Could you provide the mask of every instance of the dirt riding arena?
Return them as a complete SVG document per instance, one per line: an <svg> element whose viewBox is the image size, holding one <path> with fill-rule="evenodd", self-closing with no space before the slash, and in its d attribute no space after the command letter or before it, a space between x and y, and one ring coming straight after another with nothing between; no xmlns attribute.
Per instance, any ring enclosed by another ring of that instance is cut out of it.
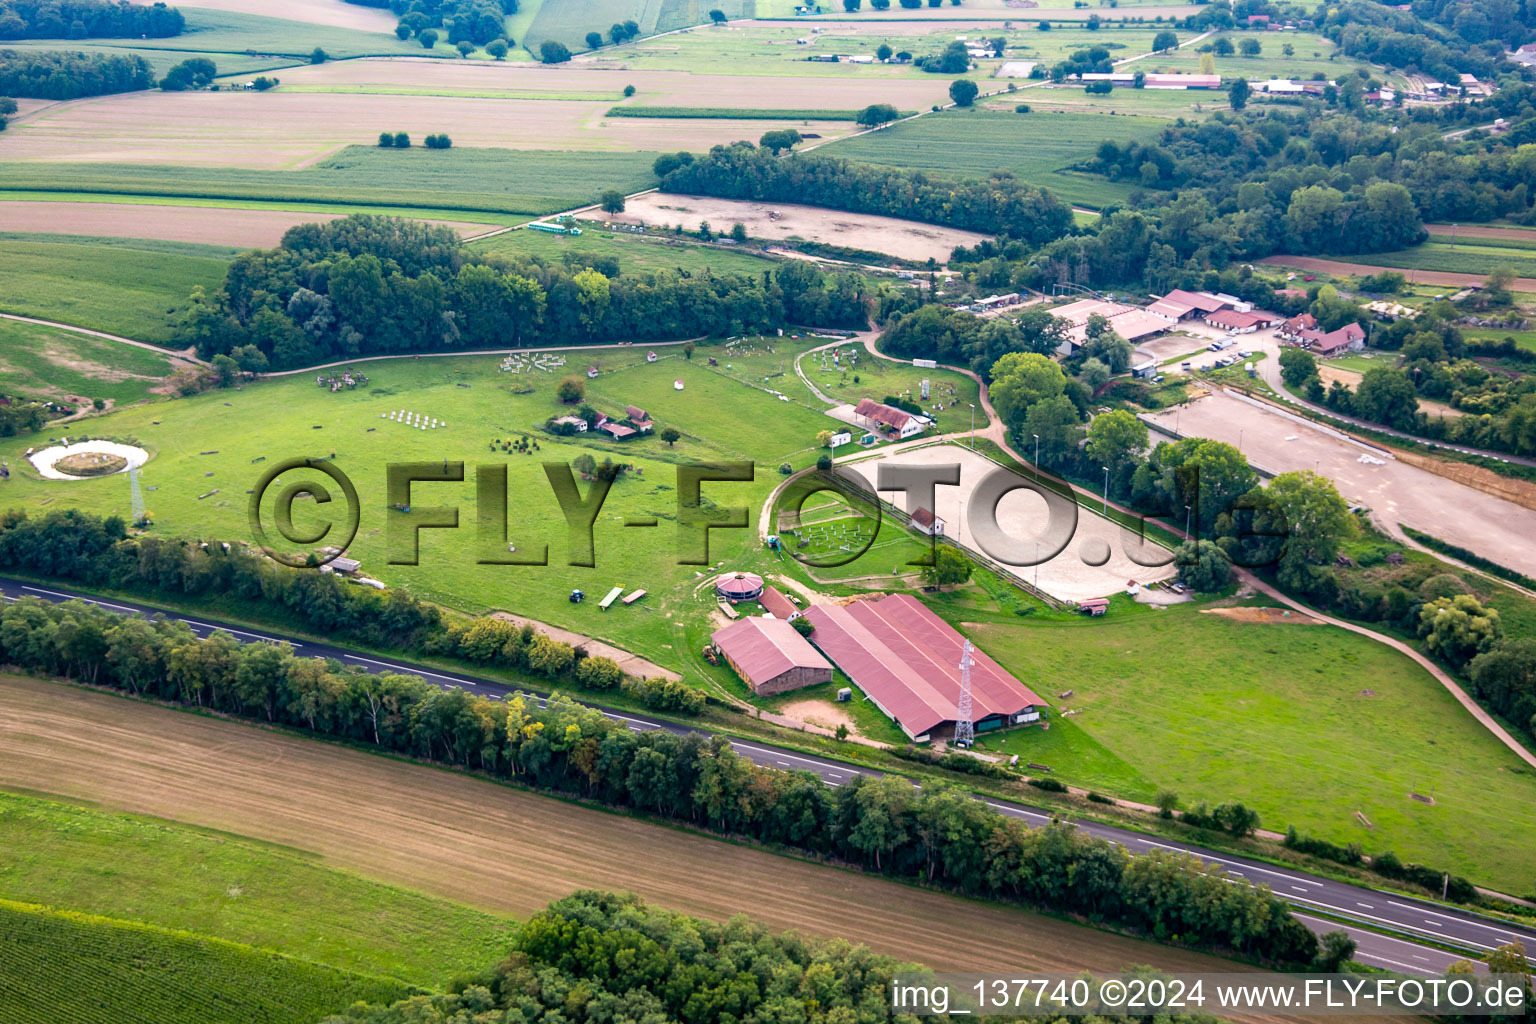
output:
<svg viewBox="0 0 1536 1024"><path fill-rule="evenodd" d="M1259 407L1224 392L1215 392L1185 405L1146 416L1149 422L1180 431L1184 436L1206 437L1239 446L1251 463L1269 472L1312 470L1332 478L1345 500L1368 507L1381 528L1398 537L1402 523L1529 575L1536 575L1536 547L1529 540L1536 532L1536 512L1446 478L1419 469L1378 450L1346 440L1268 407ZM1359 461L1364 456L1381 461L1381 465Z"/></svg>
<svg viewBox="0 0 1536 1024"><path fill-rule="evenodd" d="M816 207L649 192L628 202L624 213L613 218L617 221L663 227L680 223L689 230L696 230L701 222L708 222L715 231L726 232L736 223L742 223L752 238L777 242L797 238L883 253L906 259L946 261L955 246L974 246L987 237L978 233L880 216L834 211Z"/></svg>
<svg viewBox="0 0 1536 1024"><path fill-rule="evenodd" d="M1130 964L1150 964L1170 973L1230 970L1230 961L1128 938L994 904L967 901L877 877L786 857L436 769L316 741L34 679L0 675L0 775L10 787L235 833L311 853L326 865L497 913L524 916L581 887L626 890L673 909L720 920L743 912L773 928L842 936L884 953L945 970L1118 970Z"/></svg>
<svg viewBox="0 0 1536 1024"><path fill-rule="evenodd" d="M1038 584L1039 590L1062 601L1078 601L1122 592L1130 580L1146 584L1173 577L1177 572L1172 564L1157 568L1143 567L1125 555L1133 549L1144 562L1171 558L1171 552L1154 544L1142 545L1135 535L1090 510L1079 506L1076 527L1064 550L1038 567L1018 567L1013 570L1021 579ZM961 506L969 507L973 492L985 476L999 467L981 455L955 445L931 445L915 449L897 449L841 468L856 472L874 487L878 463L887 459L894 464L925 465L960 463L961 485L936 489L937 516L947 524L946 535L968 550L979 550ZM1043 535L1048 517L1044 500L1029 490L1013 490L998 503L998 524L1009 537L1026 538ZM1108 547L1109 561L1095 567L1083 561L1097 547ZM882 492L882 498L900 503L903 499L894 492Z"/></svg>
<svg viewBox="0 0 1536 1024"><path fill-rule="evenodd" d="M251 248L276 246L289 227L302 223L330 221L341 215L297 211L143 205L107 202L0 201L0 221L8 230L180 241ZM488 229L492 225L437 221L465 235Z"/></svg>

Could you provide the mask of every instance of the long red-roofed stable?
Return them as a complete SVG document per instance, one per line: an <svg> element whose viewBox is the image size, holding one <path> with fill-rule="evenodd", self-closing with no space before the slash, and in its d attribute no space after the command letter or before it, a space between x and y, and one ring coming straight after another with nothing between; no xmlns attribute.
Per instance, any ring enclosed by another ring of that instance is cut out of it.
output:
<svg viewBox="0 0 1536 1024"><path fill-rule="evenodd" d="M813 605L803 614L815 627L811 640L915 741L933 738L935 733L952 733L958 710L964 637L911 595L890 595L874 600L859 600L843 606ZM1046 703L979 649L973 649L971 675L972 717L977 733L1041 719Z"/></svg>

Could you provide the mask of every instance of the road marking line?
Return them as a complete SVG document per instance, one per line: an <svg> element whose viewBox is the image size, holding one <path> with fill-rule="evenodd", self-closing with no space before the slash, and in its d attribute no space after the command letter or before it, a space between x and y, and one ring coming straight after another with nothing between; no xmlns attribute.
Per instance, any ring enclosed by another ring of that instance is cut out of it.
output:
<svg viewBox="0 0 1536 1024"><path fill-rule="evenodd" d="M180 618L179 620L191 626L226 632L235 635L252 636L268 642L286 644L291 647L297 646L290 641L257 633L236 629L226 626L210 624L186 618Z"/></svg>
<svg viewBox="0 0 1536 1024"><path fill-rule="evenodd" d="M1402 909L1408 909L1423 913L1430 916L1461 923L1469 924L1495 932L1511 939L1524 940L1527 936L1522 936L1508 930L1494 927L1477 920L1436 913L1421 906L1408 905L1389 899L1387 902Z"/></svg>
<svg viewBox="0 0 1536 1024"><path fill-rule="evenodd" d="M1357 956L1374 960L1387 964L1400 967L1412 971L1422 971L1423 969L1415 965L1410 965L1373 954L1367 953L1356 953Z"/></svg>
<svg viewBox="0 0 1536 1024"><path fill-rule="evenodd" d="M119 610L135 614L139 613L139 609L103 601L27 585L23 585L23 589L62 598L66 600L78 600L86 603Z"/></svg>
<svg viewBox="0 0 1536 1024"><path fill-rule="evenodd" d="M349 654L345 654L342 658L372 664L423 677L448 680L458 683L471 686L478 685L469 680L392 663L380 661Z"/></svg>

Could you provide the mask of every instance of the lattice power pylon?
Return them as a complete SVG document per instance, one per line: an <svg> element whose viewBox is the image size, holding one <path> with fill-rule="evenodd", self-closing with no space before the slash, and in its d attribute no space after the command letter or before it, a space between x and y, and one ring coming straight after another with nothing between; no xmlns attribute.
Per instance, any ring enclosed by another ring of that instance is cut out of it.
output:
<svg viewBox="0 0 1536 1024"><path fill-rule="evenodd" d="M961 677L954 736L956 746L969 747L974 743L974 728L972 704L971 675L973 645L968 639L965 643L960 663Z"/></svg>
<svg viewBox="0 0 1536 1024"><path fill-rule="evenodd" d="M130 471L131 505L132 524L136 526L141 524L145 518L145 507L140 482L139 468L135 467Z"/></svg>

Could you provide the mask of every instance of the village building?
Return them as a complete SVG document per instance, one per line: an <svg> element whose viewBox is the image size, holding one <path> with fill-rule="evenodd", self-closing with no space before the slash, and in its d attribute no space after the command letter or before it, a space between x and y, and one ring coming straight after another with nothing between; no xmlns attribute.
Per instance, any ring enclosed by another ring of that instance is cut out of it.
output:
<svg viewBox="0 0 1536 1024"><path fill-rule="evenodd" d="M926 427L924 420L911 413L867 399L862 399L855 408L854 416L861 423L873 429L882 429L904 439L920 434Z"/></svg>
<svg viewBox="0 0 1536 1024"><path fill-rule="evenodd" d="M725 661L748 685L755 694L764 695L784 692L831 681L834 667L788 621L763 616L744 618L713 633L711 639Z"/></svg>
<svg viewBox="0 0 1536 1024"><path fill-rule="evenodd" d="M933 512L925 507L919 507L910 515L910 522L913 527L923 534L934 537L945 536L946 523Z"/></svg>

